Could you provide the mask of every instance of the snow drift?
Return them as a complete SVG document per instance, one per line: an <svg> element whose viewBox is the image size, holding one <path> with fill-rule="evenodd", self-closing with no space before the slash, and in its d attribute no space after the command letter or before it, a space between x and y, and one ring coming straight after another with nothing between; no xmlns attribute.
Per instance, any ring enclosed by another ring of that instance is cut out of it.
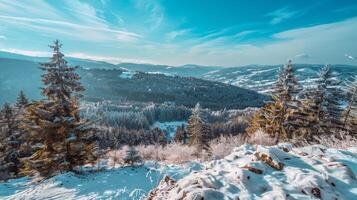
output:
<svg viewBox="0 0 357 200"><path fill-rule="evenodd" d="M181 199L203 199L207 200L214 199L230 199L234 200L251 199L320 199L328 200L343 199L356 199L357 195L357 183L355 174L357 173L357 148L352 148L345 150L328 149L322 146L312 146L301 148L294 148L289 144L279 144L281 145L271 147L244 145L234 149L233 153L223 159L212 161L206 164L204 170L193 173L177 181L167 176L161 181L158 187L152 190L146 200Z"/></svg>

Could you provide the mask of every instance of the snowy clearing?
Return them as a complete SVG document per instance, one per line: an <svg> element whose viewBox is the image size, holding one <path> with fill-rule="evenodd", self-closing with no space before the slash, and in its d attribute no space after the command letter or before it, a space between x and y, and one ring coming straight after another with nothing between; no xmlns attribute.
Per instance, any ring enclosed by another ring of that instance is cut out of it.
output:
<svg viewBox="0 0 357 200"><path fill-rule="evenodd" d="M357 195L357 183L355 174L357 173L357 159L356 148L352 148L348 150L327 149L321 146L312 146L301 148L293 148L288 144L282 144L274 147L270 147L245 145L234 149L233 153L222 159L209 162L205 164L204 170L189 175L175 182L174 178L166 177L161 181L159 186L151 191L149 199L154 200L171 199L169 200L182 199L203 199L207 200L220 199L245 200L258 199L322 199L326 200L341 199L356 199Z"/></svg>
<svg viewBox="0 0 357 200"><path fill-rule="evenodd" d="M31 183L30 179L26 178L22 178L11 180L5 183L0 183L0 199L5 200L16 200L20 199L24 200L31 199L49 199L53 200L60 199L72 200L104 199L118 199L123 200L128 199L139 200L146 196L149 191L157 185L164 175L169 175L178 179L188 174L194 170L200 170L200 165L193 163L181 166L177 165L169 165L165 166L152 163L148 163L144 165L136 167L127 167L112 169L100 172L93 173L86 175L76 175L72 173L67 173L59 175L39 183Z"/></svg>

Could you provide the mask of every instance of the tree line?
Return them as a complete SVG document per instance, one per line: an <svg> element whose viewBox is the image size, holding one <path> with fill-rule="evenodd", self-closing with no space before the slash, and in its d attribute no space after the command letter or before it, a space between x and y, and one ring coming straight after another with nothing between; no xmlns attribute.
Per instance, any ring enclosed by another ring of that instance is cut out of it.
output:
<svg viewBox="0 0 357 200"><path fill-rule="evenodd" d="M334 74L329 65L322 68L319 74L319 78L312 83L309 87L302 87L295 74L294 67L290 60L280 71L276 82L274 85L272 95L272 101L269 102L255 113L251 123L247 130L248 135L252 135L259 130L263 131L273 138L276 142L287 141L293 139L303 139L309 141L314 141L314 136L323 135L337 134L342 132L356 136L357 127L356 124L357 109L356 105L357 81L356 76L344 84L334 76Z"/></svg>

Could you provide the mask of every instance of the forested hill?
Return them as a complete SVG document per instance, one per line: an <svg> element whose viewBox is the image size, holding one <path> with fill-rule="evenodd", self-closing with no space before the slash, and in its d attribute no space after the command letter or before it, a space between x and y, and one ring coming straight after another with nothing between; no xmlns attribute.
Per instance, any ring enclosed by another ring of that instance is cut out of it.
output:
<svg viewBox="0 0 357 200"><path fill-rule="evenodd" d="M177 104L193 107L198 101L204 107L208 107L213 109L234 108L241 108L262 106L267 97L253 91L226 84L222 83L193 78L174 76L169 76L161 74L153 74L140 72L130 73L115 69L112 70L96 69L90 70L81 70L80 72L83 78L83 82L87 89L86 96L92 100L103 99L113 99L124 98L128 100L139 101L151 101L161 103L171 101Z"/></svg>
<svg viewBox="0 0 357 200"><path fill-rule="evenodd" d="M109 99L114 100L123 99L135 101L148 101L161 102L172 101L178 104L192 106L199 102L205 107L209 107L213 109L230 108L241 108L257 106L261 106L267 97L250 90L244 89L238 87L216 82L192 78L187 78L176 76L168 76L161 74L135 72L126 72L121 69L87 69L85 64L78 72L82 77L82 82L87 90L84 95L86 100L105 100ZM14 102L19 91L23 89L30 99L37 99L41 98L40 93L42 71L38 67L38 63L33 61L27 60L12 59L0 58L0 90L1 94L0 99L0 103L9 102Z"/></svg>

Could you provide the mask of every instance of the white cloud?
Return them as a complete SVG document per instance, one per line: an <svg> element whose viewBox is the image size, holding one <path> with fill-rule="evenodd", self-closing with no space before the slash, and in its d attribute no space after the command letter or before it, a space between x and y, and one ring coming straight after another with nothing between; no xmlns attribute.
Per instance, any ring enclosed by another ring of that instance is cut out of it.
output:
<svg viewBox="0 0 357 200"><path fill-rule="evenodd" d="M93 55L80 52L73 52L75 53L70 53L66 54L66 56L71 57L85 59L99 61L104 61L109 63L116 64L125 62L134 63L144 63L153 64L157 64L157 63L150 60L137 59L133 58L123 58L111 56L105 56Z"/></svg>
<svg viewBox="0 0 357 200"><path fill-rule="evenodd" d="M135 7L140 10L144 11L148 13L148 18L147 22L151 23L149 28L152 30L156 29L161 26L162 22L164 21L164 17L165 17L163 8L158 1L152 0L136 0L135 3Z"/></svg>
<svg viewBox="0 0 357 200"><path fill-rule="evenodd" d="M182 36L187 34L191 31L193 30L191 29L180 29L182 30L178 30L172 31L166 34L167 41L168 40L170 41L176 39L177 37Z"/></svg>
<svg viewBox="0 0 357 200"><path fill-rule="evenodd" d="M0 39L1 39L5 40L7 37L3 35L0 35Z"/></svg>
<svg viewBox="0 0 357 200"><path fill-rule="evenodd" d="M186 46L190 48L174 52L170 55L159 59L163 63L169 63L179 65L186 63L195 63L205 65L217 65L232 66L252 64L280 64L291 58L297 62L308 55L308 59L303 60L304 63L343 64L353 64L351 60L348 60L343 57L343 52L357 52L357 47L355 43L357 40L357 18L352 18L347 20L328 24L318 25L310 27L288 30L272 35L273 40L267 43L261 44L253 44L235 43L231 41L229 37L220 37L205 41L195 45L187 43L182 43L181 46ZM299 54L298 58L294 57Z"/></svg>
<svg viewBox="0 0 357 200"><path fill-rule="evenodd" d="M39 51L26 50L16 49L0 49L0 51L12 53L24 55L28 56L39 57L45 57L50 56L50 53L49 52Z"/></svg>
<svg viewBox="0 0 357 200"><path fill-rule="evenodd" d="M345 54L345 57L351 60L355 60L355 57L351 56L352 55Z"/></svg>
<svg viewBox="0 0 357 200"><path fill-rule="evenodd" d="M12 1L4 0L4 2L0 2L0 21L3 25L15 30L28 30L40 34L44 33L48 34L52 34L52 37L68 36L77 40L98 41L107 41L132 42L142 37L141 35L129 31L110 28L106 21L97 16L97 12L95 8L84 2L68 0L63 1L64 10L60 10L48 4L44 1L29 1L25 0L20 3L15 3Z"/></svg>
<svg viewBox="0 0 357 200"><path fill-rule="evenodd" d="M307 59L311 57L307 54L298 54L294 56L294 58L299 59Z"/></svg>
<svg viewBox="0 0 357 200"><path fill-rule="evenodd" d="M272 25L277 24L283 22L283 21L293 17L296 16L297 12L298 11L292 11L290 10L286 7L272 11L265 16L273 17L272 18L270 22Z"/></svg>

